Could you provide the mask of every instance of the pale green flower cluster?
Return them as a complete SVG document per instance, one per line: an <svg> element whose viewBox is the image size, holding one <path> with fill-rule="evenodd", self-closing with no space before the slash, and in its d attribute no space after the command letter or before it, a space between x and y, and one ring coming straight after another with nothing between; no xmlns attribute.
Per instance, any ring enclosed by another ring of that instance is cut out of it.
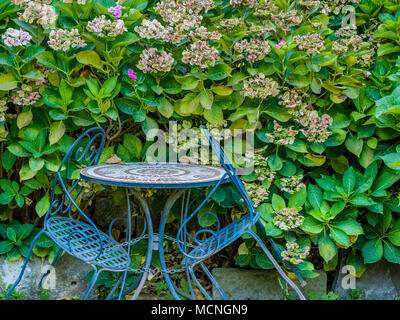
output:
<svg viewBox="0 0 400 320"><path fill-rule="evenodd" d="M201 69L205 69L211 66L214 66L216 62L220 59L218 51L213 47L210 46L208 42L204 41L198 41L190 45L189 49L184 50L182 54L182 62L193 66L197 66L201 68Z"/></svg>
<svg viewBox="0 0 400 320"><path fill-rule="evenodd" d="M25 10L22 12L18 12L19 19L30 24L37 24L41 25L45 29L50 29L54 28L58 17L54 7L50 5L51 0L13 0L13 4L18 5Z"/></svg>
<svg viewBox="0 0 400 320"><path fill-rule="evenodd" d="M78 29L73 29L69 30L63 29L55 29L50 32L48 44L53 50L61 50L65 52L72 48L82 48L87 45L82 39L79 33Z"/></svg>
<svg viewBox="0 0 400 320"><path fill-rule="evenodd" d="M233 47L235 51L239 53L238 58L246 58L247 61L253 62L264 59L266 55L267 56L271 49L268 41L262 41L258 39L245 39L235 43Z"/></svg>
<svg viewBox="0 0 400 320"><path fill-rule="evenodd" d="M92 21L88 22L87 29L90 31L95 33L100 37L108 36L109 37L117 37L117 36L122 34L127 31L127 27L126 29L123 19L118 19L113 21L106 19L106 15L102 15L99 17L95 17Z"/></svg>
<svg viewBox="0 0 400 320"><path fill-rule="evenodd" d="M298 45L298 49L300 50L304 50L308 53L306 54L311 54L318 53L324 50L325 50L325 42L323 38L317 33L309 33L307 34L302 36L296 35L293 39Z"/></svg>
<svg viewBox="0 0 400 320"><path fill-rule="evenodd" d="M170 71L174 61L172 54L168 53L163 50L160 51L155 48L151 48L145 49L141 52L140 59L137 65L137 67L146 73L148 72L153 73L162 72L166 72Z"/></svg>
<svg viewBox="0 0 400 320"><path fill-rule="evenodd" d="M300 212L301 208L283 208L279 210L274 212L276 215L273 220L273 224L280 229L284 231L286 231L295 229L303 224L304 218L305 217L298 213Z"/></svg>
<svg viewBox="0 0 400 320"><path fill-rule="evenodd" d="M271 78L266 77L263 73L260 73L249 79L244 80L243 84L243 89L240 93L245 96L252 98L257 98L264 99L270 96L274 96L278 95L279 91L278 87L278 83Z"/></svg>
<svg viewBox="0 0 400 320"><path fill-rule="evenodd" d="M283 260L287 261L293 264L298 264L304 261L309 254L310 252L310 246L305 246L302 250L300 247L295 241L288 241L286 244L286 250L282 251L281 254Z"/></svg>
<svg viewBox="0 0 400 320"><path fill-rule="evenodd" d="M8 28L4 34L3 33L2 38L5 44L10 47L24 46L28 45L29 42L32 38L32 36L27 32L21 29L17 30L19 29Z"/></svg>
<svg viewBox="0 0 400 320"><path fill-rule="evenodd" d="M288 177L284 177L280 179L281 187L282 185L281 190L283 192L287 192L290 194L292 194L304 187L305 187L305 184L301 182L303 178L303 175L293 175L295 176Z"/></svg>
<svg viewBox="0 0 400 320"><path fill-rule="evenodd" d="M298 130L293 129L292 125L291 127L286 128L282 126L275 120L274 121L274 129L273 134L269 133L264 134L269 140L272 144L273 143L280 145L289 145L293 144L295 140L295 136L297 135L298 131Z"/></svg>

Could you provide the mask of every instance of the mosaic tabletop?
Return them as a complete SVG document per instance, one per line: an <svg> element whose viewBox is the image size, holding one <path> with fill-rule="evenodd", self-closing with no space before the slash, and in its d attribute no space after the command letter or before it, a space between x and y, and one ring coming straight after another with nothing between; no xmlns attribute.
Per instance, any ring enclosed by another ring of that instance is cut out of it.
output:
<svg viewBox="0 0 400 320"><path fill-rule="evenodd" d="M146 188L188 188L215 185L224 176L225 172L224 168L218 167L179 163L162 163L140 162L120 164L106 164L93 166L82 169L80 173L83 180L104 184L127 187Z"/></svg>

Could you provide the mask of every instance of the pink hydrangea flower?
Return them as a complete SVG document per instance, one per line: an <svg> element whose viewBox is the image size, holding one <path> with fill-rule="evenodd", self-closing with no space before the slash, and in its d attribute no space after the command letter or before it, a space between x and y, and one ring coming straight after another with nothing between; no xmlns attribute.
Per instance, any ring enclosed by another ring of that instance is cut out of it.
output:
<svg viewBox="0 0 400 320"><path fill-rule="evenodd" d="M133 69L128 69L128 75L130 79L134 79L135 80L137 79L137 75L134 73Z"/></svg>
<svg viewBox="0 0 400 320"><path fill-rule="evenodd" d="M114 16L114 17L119 19L122 15L122 10L123 10L126 8L118 4L114 7L110 7L108 11Z"/></svg>

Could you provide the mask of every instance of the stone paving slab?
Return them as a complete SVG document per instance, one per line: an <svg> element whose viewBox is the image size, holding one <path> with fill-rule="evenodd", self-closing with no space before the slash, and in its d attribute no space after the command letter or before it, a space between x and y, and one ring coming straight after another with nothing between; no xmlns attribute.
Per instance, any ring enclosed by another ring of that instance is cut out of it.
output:
<svg viewBox="0 0 400 320"><path fill-rule="evenodd" d="M48 285L49 299L57 299L67 297L81 297L89 284L85 279L87 274L92 270L92 267L86 263L65 253L60 259L56 267L48 276L46 285ZM25 300L36 300L40 298L40 294L33 289L38 283L43 272L46 270L47 262L44 263L41 259L34 257L28 264L23 277L16 290L21 293L25 293ZM0 287L1 291L5 290L9 284L13 284L20 272L24 259L21 259L15 262L9 262L5 256L0 256ZM96 299L96 289L94 288L89 299Z"/></svg>
<svg viewBox="0 0 400 320"><path fill-rule="evenodd" d="M355 279L355 289L359 289L362 294L362 298L368 300L393 300L400 297L400 264L389 263L383 259L377 263L368 265L367 269L361 277ZM337 278L332 289L336 293L343 299L349 298L352 290L350 281L344 277L350 274L347 272L339 272Z"/></svg>
<svg viewBox="0 0 400 320"><path fill-rule="evenodd" d="M211 271L213 275L230 299L239 300L282 300L284 297L283 291L280 286L278 280L280 277L279 273L275 270L251 270L236 268L215 268ZM327 278L326 273L319 270L320 276L312 279L307 279L307 285L303 288L299 286L303 293L306 293L310 290L321 295L326 292L327 286ZM213 298L216 299L223 299L222 298L217 289L213 286ZM296 296L294 291L290 288L289 294L294 297Z"/></svg>

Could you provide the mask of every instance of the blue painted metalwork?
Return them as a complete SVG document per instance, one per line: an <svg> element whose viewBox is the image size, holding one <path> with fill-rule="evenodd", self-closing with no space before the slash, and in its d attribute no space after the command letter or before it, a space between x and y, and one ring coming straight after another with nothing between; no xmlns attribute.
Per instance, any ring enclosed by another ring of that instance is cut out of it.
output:
<svg viewBox="0 0 400 320"><path fill-rule="evenodd" d="M217 156L226 173L212 189L198 207L188 216L188 205L186 208L183 221L177 235L177 244L184 257L182 263L185 267L193 299L194 295L192 284L192 280L208 299L212 298L210 296L201 285L194 274L194 267L199 264L205 273L209 278L220 293L222 297L226 299L227 297L223 290L211 274L205 267L203 262L206 258L210 257L244 235L249 235L255 239L284 280L295 290L300 299L304 300L305 298L301 291L291 279L290 280L264 243L252 229L255 224L260 222L259 215L256 211L254 205L236 172L222 148L213 137L205 125L203 129L213 151ZM218 218L214 213L208 212L198 215L199 211L206 203L222 183L225 182L227 177L229 177L230 182L234 184L244 202L248 210L248 214L222 228ZM203 215L209 215L213 216L217 223L215 230L207 229L201 222ZM203 229L196 232L193 236L188 230L188 223L197 218L197 222ZM280 257L281 257L279 249L271 238L270 241ZM204 240L204 235L209 236ZM179 298L175 294L174 298ZM191 245L195 246L194 250Z"/></svg>
<svg viewBox="0 0 400 320"><path fill-rule="evenodd" d="M107 235L98 229L88 216L78 206L77 201L82 192L81 177L76 180L70 180L74 170L78 170L83 166L92 166L98 163L105 144L105 133L102 128L96 127L84 132L73 144L64 157L56 174L51 195L50 207L45 216L43 228L33 240L18 278L12 287L8 291L6 299L9 299L12 292L22 278L36 241L42 234L46 234L61 248L53 262L54 266L64 251L92 265L94 272L92 279L81 299L86 299L90 293L100 273L105 270L123 273L122 281L124 285L127 271L130 265L129 251L125 250L121 245L112 238L111 234ZM130 209L128 206L128 228L126 241L130 241ZM40 287L44 279L50 272L45 272L39 282ZM80 220L76 219L72 216L77 216Z"/></svg>

